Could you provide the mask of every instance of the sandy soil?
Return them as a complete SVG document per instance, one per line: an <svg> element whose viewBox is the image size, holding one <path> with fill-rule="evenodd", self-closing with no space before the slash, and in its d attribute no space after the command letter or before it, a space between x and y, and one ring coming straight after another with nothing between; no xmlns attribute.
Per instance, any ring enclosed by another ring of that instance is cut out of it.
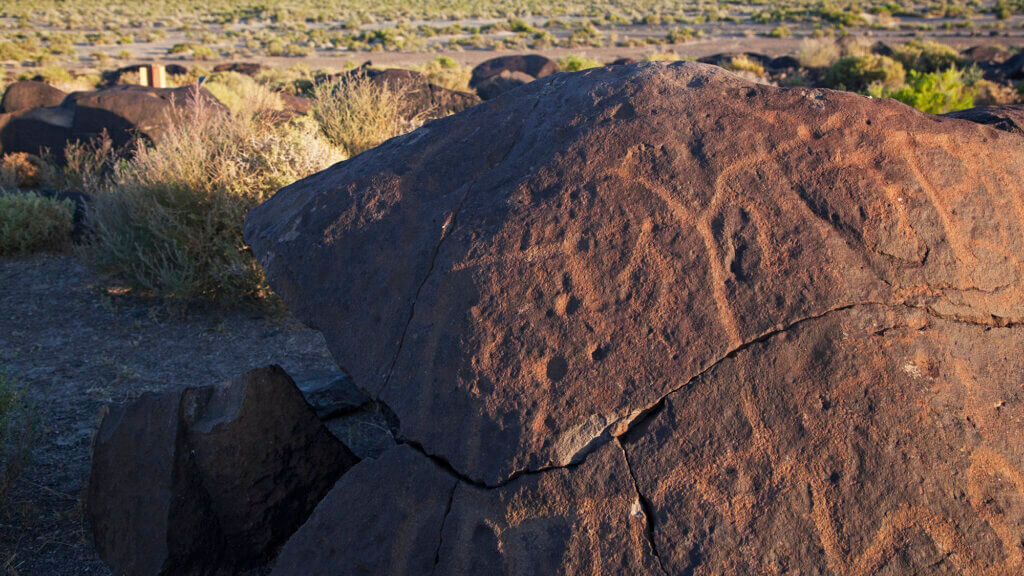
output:
<svg viewBox="0 0 1024 576"><path fill-rule="evenodd" d="M127 401L145 392L218 382L254 367L277 363L299 380L308 374L322 374L336 369L319 333L308 329L286 315L274 318L254 310L193 310L184 318L171 317L155 303L105 294L97 278L72 255L45 255L13 260L0 260L0 368L24 384L41 428L31 463L15 485L8 503L0 509L0 574L52 576L110 573L94 553L83 518L80 496L89 476L91 438L97 427L101 407L108 403Z"/></svg>

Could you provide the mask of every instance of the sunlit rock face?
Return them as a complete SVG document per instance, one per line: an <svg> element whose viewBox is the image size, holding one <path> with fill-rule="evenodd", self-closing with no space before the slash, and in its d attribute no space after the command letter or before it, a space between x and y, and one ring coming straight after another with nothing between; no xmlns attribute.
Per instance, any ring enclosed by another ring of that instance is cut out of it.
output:
<svg viewBox="0 0 1024 576"><path fill-rule="evenodd" d="M365 460L346 475L314 515L320 528L300 530L283 554L316 535L345 534L348 552L291 554L310 563L278 563L278 573L361 561L379 573L418 573L407 567L428 562L436 573L904 573L927 570L1011 573L1020 567L1024 529L1020 332L1024 303L1020 277L1024 242L1024 138L964 119L930 116L895 102L838 92L755 85L711 65L646 63L549 76L452 117L437 121L284 189L248 215L246 235L275 289L304 321L322 330L339 365L398 417L403 457L423 463L414 467ZM386 509L407 532L367 558L372 530L356 529ZM437 486L417 507L400 506L406 474ZM380 485L368 496L351 474ZM328 513L328 502L345 502L344 513Z"/></svg>

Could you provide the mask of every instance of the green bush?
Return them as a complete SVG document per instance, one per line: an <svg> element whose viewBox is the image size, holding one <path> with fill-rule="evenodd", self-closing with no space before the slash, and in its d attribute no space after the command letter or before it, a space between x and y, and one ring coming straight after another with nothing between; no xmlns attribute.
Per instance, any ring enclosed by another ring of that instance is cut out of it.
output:
<svg viewBox="0 0 1024 576"><path fill-rule="evenodd" d="M936 42L915 40L893 48L893 58L900 62L908 70L916 70L920 72L936 72L948 69L960 64L960 54L952 47Z"/></svg>
<svg viewBox="0 0 1024 576"><path fill-rule="evenodd" d="M138 142L129 159L120 161L95 197L87 216L91 235L84 253L98 269L139 292L173 302L204 300L238 303L262 299L268 294L261 271L243 241L242 230L245 213L279 188L327 167L338 158L310 120L279 125L259 111L249 114L229 114L201 105L181 112L181 120L171 127L157 148Z"/></svg>
<svg viewBox="0 0 1024 576"><path fill-rule="evenodd" d="M603 66L600 62L597 61L584 56L576 55L569 55L557 60L561 70L567 72L575 72L583 70Z"/></svg>
<svg viewBox="0 0 1024 576"><path fill-rule="evenodd" d="M59 250L68 247L73 226L74 206L71 201L65 200L61 201L40 196L34 193L7 193L0 191L0 255L12 255L47 250Z"/></svg>
<svg viewBox="0 0 1024 576"><path fill-rule="evenodd" d="M849 56L840 59L827 70L824 80L827 86L838 89L854 91L864 91L870 86L876 84L887 87L897 87L903 84L906 74L902 64L886 56L869 54L861 56Z"/></svg>
<svg viewBox="0 0 1024 576"><path fill-rule="evenodd" d="M906 85L898 88L873 87L871 91L873 96L893 98L927 113L940 114L973 107L978 89L965 80L964 72L955 68L951 68L943 72L919 72L911 70Z"/></svg>

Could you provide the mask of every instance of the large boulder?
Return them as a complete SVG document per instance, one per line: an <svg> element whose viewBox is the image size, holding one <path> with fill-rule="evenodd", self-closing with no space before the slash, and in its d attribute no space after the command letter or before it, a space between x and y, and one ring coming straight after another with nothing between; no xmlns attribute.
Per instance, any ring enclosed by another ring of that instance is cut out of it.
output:
<svg viewBox="0 0 1024 576"><path fill-rule="evenodd" d="M98 553L119 575L181 574L206 574L235 571L261 565L299 527L338 478L357 461L354 456L324 428L289 377L280 368L273 366L252 371L227 383L159 394L146 394L131 405L114 407L105 417L94 443L93 469L85 499Z"/></svg>
<svg viewBox="0 0 1024 576"><path fill-rule="evenodd" d="M72 135L72 129L74 118L74 111L63 106L35 108L0 115L0 155L11 153L23 153L43 156L49 154L61 159L65 148Z"/></svg>
<svg viewBox="0 0 1024 576"><path fill-rule="evenodd" d="M61 90L43 82L31 81L19 81L8 86L0 103L0 113L11 113L43 107L52 107L60 105L63 101L67 94Z"/></svg>
<svg viewBox="0 0 1024 576"><path fill-rule="evenodd" d="M476 88L487 79L505 73L510 74L519 73L524 74L535 79L544 77L560 71L558 64L553 60L538 54L503 56L487 60L479 64L472 70L470 84L470 88Z"/></svg>
<svg viewBox="0 0 1024 576"><path fill-rule="evenodd" d="M970 121L922 114L898 102L826 90L755 85L718 68L692 63L643 63L548 77L455 116L440 120L286 188L248 215L245 234L275 290L301 319L322 330L333 354L358 385L395 412L401 438L438 469L420 473L425 481L443 471L458 481L437 537L436 573L644 573L652 555L667 573L921 573L936 567L966 572L1013 573L1020 567L1024 506L1018 481L1024 468L1024 404L1020 397L1024 309L1024 137ZM350 513L322 529L349 534L397 490L383 481L380 499L360 499L353 481L335 487ZM383 561L398 574L418 556L389 542ZM356 545L343 562L362 563L366 554ZM333 573L358 573L335 559ZM645 527L638 539L632 516ZM582 571L579 557L595 559Z"/></svg>
<svg viewBox="0 0 1024 576"><path fill-rule="evenodd" d="M212 113L227 112L226 108L208 90L193 85L176 88L155 88L133 85L119 85L94 91L71 93L62 106L73 109L72 137L79 140L87 140L99 137L104 131L108 134L115 146L123 146L139 135L158 144L170 126L179 119L182 111L198 105L206 106Z"/></svg>

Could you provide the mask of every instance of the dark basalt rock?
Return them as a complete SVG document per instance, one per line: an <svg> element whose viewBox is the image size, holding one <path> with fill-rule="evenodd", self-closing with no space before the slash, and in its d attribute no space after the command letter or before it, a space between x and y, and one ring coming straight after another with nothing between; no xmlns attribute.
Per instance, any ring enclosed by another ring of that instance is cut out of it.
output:
<svg viewBox="0 0 1024 576"><path fill-rule="evenodd" d="M756 571L829 574L942 572L1013 573L1021 566L1024 510L1018 481L1024 468L1024 404L1018 399L1024 294L1024 138L964 119L926 115L894 101L841 92L756 85L709 65L646 63L555 75L400 137L280 191L246 218L246 236L275 290L301 319L322 330L334 356L358 384L396 415L410 473L397 479L381 465L364 461L334 488L330 506L287 545L313 574L373 572L419 574L430 556L433 573L745 573ZM419 482L431 486L414 521L396 515ZM393 537L373 521L378 510L392 522Z"/></svg>
<svg viewBox="0 0 1024 576"><path fill-rule="evenodd" d="M258 63L246 62L233 62L229 63L224 63L217 65L213 68L213 72L234 72L250 76L255 76L264 70L264 66Z"/></svg>
<svg viewBox="0 0 1024 576"><path fill-rule="evenodd" d="M518 72L509 72L505 71L500 74L492 76L480 82L476 88L477 94L484 100L492 99L510 90L531 82L535 80L535 78L524 73Z"/></svg>
<svg viewBox="0 0 1024 576"><path fill-rule="evenodd" d="M506 73L510 74L515 73L525 74L535 79L544 77L560 71L557 62L546 57L536 54L527 55L516 55L499 57L487 60L478 65L473 69L470 84L470 88L476 88L486 79Z"/></svg>
<svg viewBox="0 0 1024 576"><path fill-rule="evenodd" d="M948 117L963 119L982 124L990 125L998 129L1019 134L1024 134L1024 105L997 105L995 106L983 106L944 114Z"/></svg>
<svg viewBox="0 0 1024 576"><path fill-rule="evenodd" d="M38 108L59 106L67 95L65 92L43 82L29 81L19 81L8 86L0 103L0 113L13 113Z"/></svg>
<svg viewBox="0 0 1024 576"><path fill-rule="evenodd" d="M216 111L227 112L226 108L204 88L189 86L177 88L154 88L132 85L119 85L90 92L77 92L69 94L62 107L73 109L73 123L71 127L71 137L78 140L87 140L97 138L105 131L116 147L125 146L134 136L142 136L158 144L169 126L176 120L181 111L200 103Z"/></svg>
<svg viewBox="0 0 1024 576"><path fill-rule="evenodd" d="M116 573L133 575L229 573L262 565L303 522L337 479L357 461L353 455L325 429L288 376L277 366L252 371L226 384L186 389L178 393L146 394L131 405L114 407L104 419L94 445L92 474L86 494L86 506L98 553Z"/></svg>

